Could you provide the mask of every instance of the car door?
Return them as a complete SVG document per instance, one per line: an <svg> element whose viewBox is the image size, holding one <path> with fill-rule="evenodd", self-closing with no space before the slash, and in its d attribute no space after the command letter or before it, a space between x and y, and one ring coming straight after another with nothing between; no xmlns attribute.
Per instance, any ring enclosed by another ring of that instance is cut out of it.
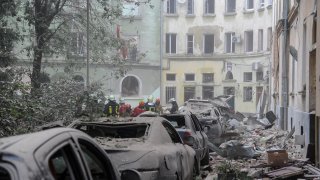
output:
<svg viewBox="0 0 320 180"><path fill-rule="evenodd" d="M120 179L116 169L114 167L107 155L101 148L90 139L88 137L76 134L77 135L72 135L75 139L77 146L78 149L80 153L81 159L85 167L90 179L95 180L106 179L110 179L115 180Z"/></svg>
<svg viewBox="0 0 320 180"><path fill-rule="evenodd" d="M206 149L208 141L208 138L199 122L198 118L193 114L191 114L191 117L194 124L195 124L196 132L199 137L201 143L201 147L200 147L202 152L203 158L206 152Z"/></svg>
<svg viewBox="0 0 320 180"><path fill-rule="evenodd" d="M188 157L189 155L183 144L181 139L179 135L175 129L169 122L165 121L162 122L164 123L162 123L169 135L172 141L173 142L179 157L178 160L179 161L178 164L179 175L180 179L187 179L191 176L193 164L190 164L190 160L189 162L190 157Z"/></svg>
<svg viewBox="0 0 320 180"><path fill-rule="evenodd" d="M87 178L84 167L82 165L79 158L79 155L76 150L75 145L69 133L61 133L43 144L36 150L34 154L36 162L40 169L44 179L55 179L82 180L86 180Z"/></svg>

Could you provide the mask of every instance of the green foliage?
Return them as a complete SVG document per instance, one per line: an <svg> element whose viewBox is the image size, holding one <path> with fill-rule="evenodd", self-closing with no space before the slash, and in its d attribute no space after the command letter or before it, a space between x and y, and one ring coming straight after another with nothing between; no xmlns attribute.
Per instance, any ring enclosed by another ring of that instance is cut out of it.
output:
<svg viewBox="0 0 320 180"><path fill-rule="evenodd" d="M224 161L220 164L217 166L216 167L219 174L235 174L237 177L240 173L240 168L235 164L230 163L232 162L225 160L227 161Z"/></svg>

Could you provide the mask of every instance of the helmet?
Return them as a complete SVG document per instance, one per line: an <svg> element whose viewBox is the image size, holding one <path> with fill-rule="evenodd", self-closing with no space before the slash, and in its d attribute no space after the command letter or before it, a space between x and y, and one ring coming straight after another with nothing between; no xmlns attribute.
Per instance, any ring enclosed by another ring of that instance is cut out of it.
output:
<svg viewBox="0 0 320 180"><path fill-rule="evenodd" d="M160 98L156 98L156 103L159 104L160 104Z"/></svg>
<svg viewBox="0 0 320 180"><path fill-rule="evenodd" d="M140 101L139 103L139 107L143 107L145 105L144 101Z"/></svg>
<svg viewBox="0 0 320 180"><path fill-rule="evenodd" d="M175 98L172 98L167 102L171 103L176 101Z"/></svg>
<svg viewBox="0 0 320 180"><path fill-rule="evenodd" d="M147 100L149 102L153 102L153 97L154 96L150 95Z"/></svg>
<svg viewBox="0 0 320 180"><path fill-rule="evenodd" d="M119 97L119 102L120 104L124 104L125 102L124 98L122 96L120 99Z"/></svg>
<svg viewBox="0 0 320 180"><path fill-rule="evenodd" d="M110 101L114 101L115 99L114 95L110 95L109 98Z"/></svg>

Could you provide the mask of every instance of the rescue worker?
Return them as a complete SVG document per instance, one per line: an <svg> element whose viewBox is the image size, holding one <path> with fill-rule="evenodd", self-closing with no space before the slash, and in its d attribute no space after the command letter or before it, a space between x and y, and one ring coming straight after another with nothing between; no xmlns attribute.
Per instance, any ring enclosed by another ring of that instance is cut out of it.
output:
<svg viewBox="0 0 320 180"><path fill-rule="evenodd" d="M104 111L104 115L105 113L107 117L111 116L116 117L119 115L119 105L116 101L114 96L112 95L110 95L108 100L110 101L105 105L104 109L103 113Z"/></svg>
<svg viewBox="0 0 320 180"><path fill-rule="evenodd" d="M153 101L153 97L154 96L150 95L147 100L147 103L145 103L145 109L146 111L150 111L155 112L155 103Z"/></svg>
<svg viewBox="0 0 320 180"><path fill-rule="evenodd" d="M161 104L160 103L160 98L157 98L155 102L155 112L160 113L158 114L163 114L163 109Z"/></svg>
<svg viewBox="0 0 320 180"><path fill-rule="evenodd" d="M175 99L173 98L172 97L169 101L170 104L171 102L172 107L171 105L170 113L173 114L178 112L178 108L179 108L177 103Z"/></svg>
<svg viewBox="0 0 320 180"><path fill-rule="evenodd" d="M136 117L147 110L144 109L145 104L144 101L140 101L138 106L134 108L131 114L132 117Z"/></svg>
<svg viewBox="0 0 320 180"><path fill-rule="evenodd" d="M130 104L126 104L124 100L124 98L120 98L119 103L120 104L119 113L120 117L126 117L130 116L131 112L131 106Z"/></svg>

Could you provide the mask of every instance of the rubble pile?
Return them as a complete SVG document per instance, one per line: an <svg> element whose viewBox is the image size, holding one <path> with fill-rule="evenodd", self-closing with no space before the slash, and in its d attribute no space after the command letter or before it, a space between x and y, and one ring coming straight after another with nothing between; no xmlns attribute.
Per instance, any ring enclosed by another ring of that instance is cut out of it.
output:
<svg viewBox="0 0 320 180"><path fill-rule="evenodd" d="M320 171L314 170L307 159L303 159L303 154L300 146L295 144L294 134L295 130L294 128L289 132L278 129L274 124L269 122L266 118L261 120L252 118L245 118L241 121L234 119L226 121L226 133L231 133L239 134L232 139L234 140L229 140L217 146L211 144L213 152L210 153L211 158L210 167L204 167L203 172L207 178L205 179L231 179L228 177L221 177L221 174L237 174L237 179L243 179L268 178L272 179L283 178L294 178L307 176L320 177ZM312 176L304 174L313 170ZM306 169L306 164L310 170Z"/></svg>

